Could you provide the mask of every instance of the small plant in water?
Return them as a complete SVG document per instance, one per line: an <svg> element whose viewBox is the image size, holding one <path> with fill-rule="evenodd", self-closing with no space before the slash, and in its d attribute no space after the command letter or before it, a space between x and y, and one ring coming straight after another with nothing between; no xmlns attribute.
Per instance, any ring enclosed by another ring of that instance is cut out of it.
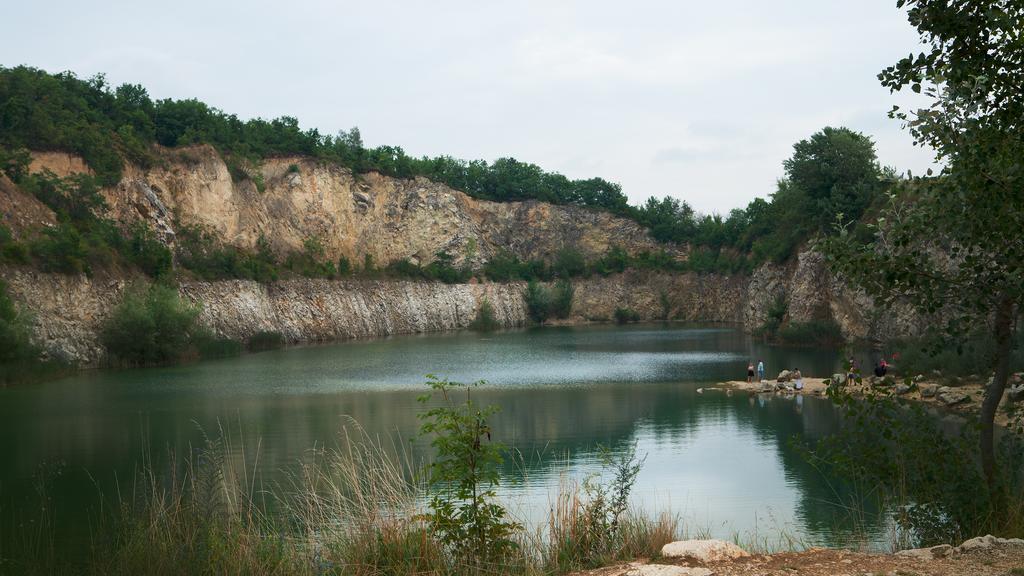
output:
<svg viewBox="0 0 1024 576"><path fill-rule="evenodd" d="M479 407L472 399L471 391L483 381L467 385L427 375L432 393L421 396L418 400L425 405L437 397L441 403L418 416L423 421L420 431L422 435L431 437L431 444L436 450L435 460L429 465L430 481L433 491L429 503L430 511L426 519L432 531L446 547L455 563L467 563L476 569L499 563L517 548L513 537L522 529L520 525L510 520L504 507L497 502L495 489L499 483L499 468L502 463L503 445L492 441L488 418L499 410L496 406ZM454 396L465 391L465 400L459 403Z"/></svg>

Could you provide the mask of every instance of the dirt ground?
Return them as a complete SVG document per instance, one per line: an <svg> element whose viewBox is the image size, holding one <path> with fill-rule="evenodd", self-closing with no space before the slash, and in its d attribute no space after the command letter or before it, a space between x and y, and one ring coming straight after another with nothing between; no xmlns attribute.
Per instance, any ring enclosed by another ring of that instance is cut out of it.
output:
<svg viewBox="0 0 1024 576"><path fill-rule="evenodd" d="M791 575L816 576L1024 576L1024 547L1002 547L961 553L946 558L927 560L880 554L871 554L829 549L814 549L803 552L790 552L767 555L758 555L720 563L705 564L683 561L676 563L667 559L655 559L651 564L674 564L682 566L702 566L711 570L714 576L786 576ZM632 569L647 562L637 562L577 573L575 576L624 576Z"/></svg>

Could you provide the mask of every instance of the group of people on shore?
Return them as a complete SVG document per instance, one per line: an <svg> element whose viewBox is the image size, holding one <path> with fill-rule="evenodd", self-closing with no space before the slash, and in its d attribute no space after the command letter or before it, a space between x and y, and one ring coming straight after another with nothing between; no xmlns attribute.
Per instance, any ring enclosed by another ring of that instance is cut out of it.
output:
<svg viewBox="0 0 1024 576"><path fill-rule="evenodd" d="M802 374L798 368L795 368L790 371L790 379L794 384L794 389L799 390L803 390L803 383ZM759 360L757 365L756 372L757 381L762 382L766 380L765 366L763 360ZM747 383L753 383L755 375L755 369L752 361L748 363L747 372Z"/></svg>

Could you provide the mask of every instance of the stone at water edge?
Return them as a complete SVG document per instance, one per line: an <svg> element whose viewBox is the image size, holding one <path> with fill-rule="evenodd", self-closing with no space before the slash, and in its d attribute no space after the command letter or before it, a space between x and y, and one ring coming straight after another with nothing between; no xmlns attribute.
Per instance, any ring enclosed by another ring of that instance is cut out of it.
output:
<svg viewBox="0 0 1024 576"><path fill-rule="evenodd" d="M922 398L930 398L936 396L938 388L938 386L934 384L926 384L920 386L920 393Z"/></svg>
<svg viewBox="0 0 1024 576"><path fill-rule="evenodd" d="M791 376L791 372L788 370L782 370L779 374L777 378L777 382L786 382L790 380Z"/></svg>
<svg viewBox="0 0 1024 576"><path fill-rule="evenodd" d="M710 569L699 567L686 567L667 565L649 564L633 568L624 574L627 576L713 576L714 574Z"/></svg>
<svg viewBox="0 0 1024 576"><path fill-rule="evenodd" d="M896 385L894 391L896 395L902 395L907 393L911 391L911 386L902 383Z"/></svg>
<svg viewBox="0 0 1024 576"><path fill-rule="evenodd" d="M662 556L674 558L686 557L707 563L746 557L750 554L733 543L720 540L708 539L710 540L694 540L676 541L664 545L661 551Z"/></svg>
<svg viewBox="0 0 1024 576"><path fill-rule="evenodd" d="M992 535L986 535L973 538L964 542L954 550L957 552L969 552L977 550L986 550L994 547L1007 546L1024 546L1024 540L1016 538L1009 539L1003 538L998 538Z"/></svg>
<svg viewBox="0 0 1024 576"><path fill-rule="evenodd" d="M846 385L846 374L836 373L831 376L831 383L838 386Z"/></svg>
<svg viewBox="0 0 1024 576"><path fill-rule="evenodd" d="M915 558L923 560L928 560L947 557L953 551L953 547L948 544L943 544L927 548L911 549L898 551L896 554L898 556Z"/></svg>

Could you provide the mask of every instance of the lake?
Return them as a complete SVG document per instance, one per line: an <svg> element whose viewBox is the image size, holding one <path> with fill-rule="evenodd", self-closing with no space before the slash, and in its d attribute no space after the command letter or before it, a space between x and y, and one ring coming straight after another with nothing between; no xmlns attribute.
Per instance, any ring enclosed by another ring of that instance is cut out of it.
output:
<svg viewBox="0 0 1024 576"><path fill-rule="evenodd" d="M545 517L551 498L564 478L581 479L600 470L601 448L620 453L633 445L646 460L633 492L634 505L651 512L669 510L682 516L687 532L773 544L785 535L809 544L842 544L854 526L836 503L847 495L841 485L807 464L790 445L796 435L814 441L839 426L837 410L826 399L759 396L699 390L715 382L744 378L748 360L764 359L770 375L796 366L809 375L828 375L840 364L838 351L766 346L731 327L636 325L536 328L483 335L469 332L407 336L295 348L173 367L84 373L44 384L0 390L0 515L9 523L42 484L69 532L86 524L86 512L95 508L98 493L125 484L145 456L158 464L169 449L183 455L223 428L233 435L232 448L269 481L282 476L315 447L336 444L340 429L354 419L373 435L390 435L400 444L416 435L426 373L461 381L487 380L474 397L502 408L492 421L496 436L520 455L507 465L500 495L527 523ZM421 441L409 448L419 456L426 449Z"/></svg>

